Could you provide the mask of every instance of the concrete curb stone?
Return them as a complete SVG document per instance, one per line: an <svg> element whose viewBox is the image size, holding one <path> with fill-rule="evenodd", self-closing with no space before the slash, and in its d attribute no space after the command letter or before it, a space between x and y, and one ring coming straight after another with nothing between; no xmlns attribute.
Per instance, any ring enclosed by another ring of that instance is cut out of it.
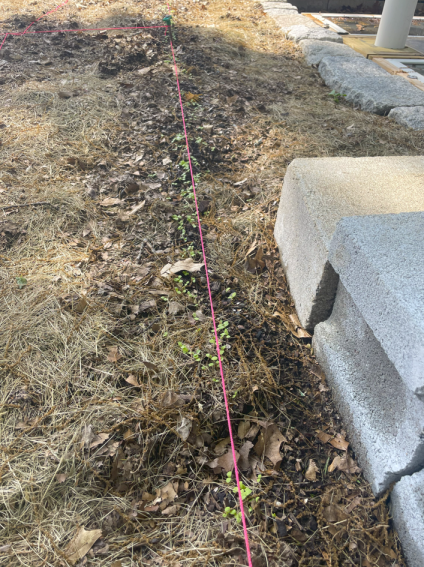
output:
<svg viewBox="0 0 424 567"><path fill-rule="evenodd" d="M298 43L300 41L309 39L313 40L324 41L328 41L338 43L343 43L342 37L336 33L330 30L322 28L315 24L315 28L311 29L309 26L303 25L299 25L293 26L290 30L287 35L288 39ZM309 18L302 17L306 20Z"/></svg>
<svg viewBox="0 0 424 567"><path fill-rule="evenodd" d="M343 284L339 282L335 304L330 319L316 326L313 341L314 350L332 388L334 399L346 426L351 442L360 465L375 494L379 495L404 475L420 470L424 465L424 404L406 386L370 329Z"/></svg>
<svg viewBox="0 0 424 567"><path fill-rule="evenodd" d="M424 247L422 239L424 232L424 212L413 212L403 214L353 217L343 218L338 224L330 245L329 258L331 264L377 339L409 389L422 400L424 399Z"/></svg>
<svg viewBox="0 0 424 567"><path fill-rule="evenodd" d="M391 75L372 61L364 58L342 57L326 57L321 60L319 67L319 73L328 86L346 96L346 100L358 106L363 110L382 115L388 114L392 108L403 106L424 106L424 93L402 78Z"/></svg>
<svg viewBox="0 0 424 567"><path fill-rule="evenodd" d="M331 313L337 286L338 276L329 262L330 243L339 221L344 217L404 213L424 211L424 157L405 156L399 157L382 157L348 158L343 157L327 158L296 159L289 165L284 180L274 232L282 262L301 323L307 330L312 330L316 324L326 319Z"/></svg>
<svg viewBox="0 0 424 567"><path fill-rule="evenodd" d="M424 130L424 106L417 106L415 107L398 107L391 110L388 116L403 126L409 127L414 130Z"/></svg>
<svg viewBox="0 0 424 567"><path fill-rule="evenodd" d="M311 39L301 40L299 43L308 65L318 65L324 57L332 56L333 57L337 56L363 58L363 55L356 52L346 45L333 42L315 40Z"/></svg>
<svg viewBox="0 0 424 567"><path fill-rule="evenodd" d="M402 543L403 549L407 558L409 567L423 567L424 563L424 470L409 476L405 476L395 485L391 494L391 507L394 523Z"/></svg>

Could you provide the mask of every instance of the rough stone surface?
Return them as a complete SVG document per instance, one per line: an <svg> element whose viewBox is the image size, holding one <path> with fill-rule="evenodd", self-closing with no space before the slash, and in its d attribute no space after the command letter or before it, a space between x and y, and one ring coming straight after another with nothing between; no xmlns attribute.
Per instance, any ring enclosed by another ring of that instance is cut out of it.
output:
<svg viewBox="0 0 424 567"><path fill-rule="evenodd" d="M340 57L326 57L321 60L319 67L319 72L326 84L332 89L346 95L346 99L363 110L382 115L388 114L390 110L396 107L424 106L424 91L419 90L403 78L391 75L371 60L364 58Z"/></svg>
<svg viewBox="0 0 424 567"><path fill-rule="evenodd" d="M275 228L275 236L292 295L302 325L309 330L330 315L336 290L338 277L328 260L330 242L338 222L344 217L424 211L424 157L392 157L295 159L290 165L285 176Z"/></svg>
<svg viewBox="0 0 424 567"><path fill-rule="evenodd" d="M283 15L273 15L274 19L282 31L285 33L289 32L292 28L300 26L312 30L318 30L323 29L311 19L299 14L292 14L294 15L289 14Z"/></svg>
<svg viewBox="0 0 424 567"><path fill-rule="evenodd" d="M424 106L417 106L415 107L400 107L392 109L389 114L389 118L392 118L401 125L406 126L415 130L424 130Z"/></svg>
<svg viewBox="0 0 424 567"><path fill-rule="evenodd" d="M296 25L291 28L287 35L288 39L289 39L295 42L300 42L300 41L309 39L313 40L334 42L339 43L343 43L342 37L336 33L330 30L319 27L316 27L316 29L312 29L304 25Z"/></svg>
<svg viewBox="0 0 424 567"><path fill-rule="evenodd" d="M424 466L424 404L406 386L363 318L349 294L340 281L332 315L328 320L316 326L313 344L317 357L332 388L334 398L347 430L360 465L375 494L380 494L403 475L415 472Z"/></svg>
<svg viewBox="0 0 424 567"><path fill-rule="evenodd" d="M391 505L394 523L402 543L403 550L407 558L409 567L423 567L424 563L424 471L420 471L410 476L403 477L395 486L391 494Z"/></svg>
<svg viewBox="0 0 424 567"><path fill-rule="evenodd" d="M308 39L309 40L302 40L299 44L305 56L306 62L309 65L316 65L320 63L323 58L329 56L333 57L337 56L363 58L363 56L346 45L333 42Z"/></svg>
<svg viewBox="0 0 424 567"><path fill-rule="evenodd" d="M407 386L424 401L424 212L386 215L344 218L340 221L334 234L329 251L329 260L375 336Z"/></svg>
<svg viewBox="0 0 424 567"><path fill-rule="evenodd" d="M281 9L283 8L280 8L276 9L265 9L264 11L269 15L274 17L275 16L296 15L298 15L297 9L293 8Z"/></svg>

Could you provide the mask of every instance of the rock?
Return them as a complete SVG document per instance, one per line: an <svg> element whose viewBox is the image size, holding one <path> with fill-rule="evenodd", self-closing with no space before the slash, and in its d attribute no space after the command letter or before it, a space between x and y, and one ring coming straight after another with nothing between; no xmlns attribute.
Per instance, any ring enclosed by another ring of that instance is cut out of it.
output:
<svg viewBox="0 0 424 567"><path fill-rule="evenodd" d="M320 41L326 41L339 43L343 43L342 37L336 33L330 30L322 28L318 26L314 29L312 29L303 25L296 25L291 28L287 35L288 39L297 42L308 39Z"/></svg>
<svg viewBox="0 0 424 567"><path fill-rule="evenodd" d="M299 41L299 44L305 56L306 62L309 65L318 65L324 57L332 56L355 57L363 57L363 56L346 45L333 42L334 41L322 41L310 39Z"/></svg>
<svg viewBox="0 0 424 567"><path fill-rule="evenodd" d="M329 262L328 254L331 240L338 222L344 217L424 211L424 157L390 157L295 159L288 167L284 181L275 228L275 236L280 252L282 262L302 326L311 331L316 324L324 320L330 315L337 287L338 276Z"/></svg>
<svg viewBox="0 0 424 567"><path fill-rule="evenodd" d="M380 494L403 475L413 473L424 466L424 404L408 389L363 318L351 297L340 281L332 314L328 320L316 326L313 343L317 358L325 373L337 406L342 417L359 463L375 494Z"/></svg>
<svg viewBox="0 0 424 567"><path fill-rule="evenodd" d="M294 8L277 8L279 9L269 8L264 10L268 15L273 16L295 15L299 14L298 13L297 9L293 7Z"/></svg>
<svg viewBox="0 0 424 567"><path fill-rule="evenodd" d="M391 509L395 526L402 543L402 547L408 561L409 567L422 567L424 564L424 471L420 471L410 476L405 476L395 485L391 494Z"/></svg>
<svg viewBox="0 0 424 567"><path fill-rule="evenodd" d="M273 18L284 33L289 32L292 28L296 27L301 26L308 29L313 29L317 30L322 29L312 20L304 16L299 14L293 13L294 14L277 15L273 15Z"/></svg>
<svg viewBox="0 0 424 567"><path fill-rule="evenodd" d="M326 57L321 60L319 67L319 72L327 85L338 92L346 95L346 100L366 111L386 116L392 108L402 106L424 106L424 92L418 89L401 77L391 75L369 59L348 57Z"/></svg>
<svg viewBox="0 0 424 567"><path fill-rule="evenodd" d="M403 107L393 108L389 113L389 118L392 118L401 125L406 126L415 130L424 130L424 106L416 106L414 107Z"/></svg>
<svg viewBox="0 0 424 567"><path fill-rule="evenodd" d="M389 359L394 365L404 382L412 392L424 401L424 248L422 238L424 234L424 212L394 215L367 216L344 218L339 222L330 246L329 257L331 264Z"/></svg>

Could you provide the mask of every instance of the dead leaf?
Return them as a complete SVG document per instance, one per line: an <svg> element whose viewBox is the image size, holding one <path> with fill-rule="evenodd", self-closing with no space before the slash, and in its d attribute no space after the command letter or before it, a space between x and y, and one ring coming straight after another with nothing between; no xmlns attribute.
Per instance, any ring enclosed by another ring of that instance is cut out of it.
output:
<svg viewBox="0 0 424 567"><path fill-rule="evenodd" d="M139 204L134 207L131 210L128 214L128 215L132 215L134 214L143 208L146 202L145 200Z"/></svg>
<svg viewBox="0 0 424 567"><path fill-rule="evenodd" d="M182 311L186 310L185 309L184 306L180 303L176 301L171 301L170 303L169 301L168 313L171 315L176 315Z"/></svg>
<svg viewBox="0 0 424 567"><path fill-rule="evenodd" d="M337 469L348 474L356 474L361 472L361 470L356 464L351 456L347 454L341 457L337 455L328 468L328 470L330 473Z"/></svg>
<svg viewBox="0 0 424 567"><path fill-rule="evenodd" d="M110 434L106 433L99 433L93 437L89 445L89 448L92 449L104 443L110 436Z"/></svg>
<svg viewBox="0 0 424 567"><path fill-rule="evenodd" d="M59 91L58 94L59 98L64 99L68 99L72 97L72 92L66 91Z"/></svg>
<svg viewBox="0 0 424 567"><path fill-rule="evenodd" d="M194 263L193 258L188 258L183 260L178 261L174 264L167 264L162 268L161 273L160 271L161 276L168 278L177 273L181 271L187 271L191 273L198 271L205 265L202 263Z"/></svg>
<svg viewBox="0 0 424 567"><path fill-rule="evenodd" d="M184 405L184 401L179 395L174 392L170 390L168 390L164 395L161 401L161 405L165 407L172 408L180 407Z"/></svg>
<svg viewBox="0 0 424 567"><path fill-rule="evenodd" d="M73 565L87 554L95 543L102 535L102 531L98 529L87 531L82 527L64 549L64 552L67 557L68 562Z"/></svg>
<svg viewBox="0 0 424 567"><path fill-rule="evenodd" d="M281 462L282 458L280 452L280 446L283 442L287 443L287 439L281 433L276 424L272 424L262 430L254 449L256 453L260 458L267 457L275 465Z"/></svg>
<svg viewBox="0 0 424 567"><path fill-rule="evenodd" d="M349 444L340 434L337 434L336 437L330 440L329 443L336 448L340 450L347 451Z"/></svg>
<svg viewBox="0 0 424 567"><path fill-rule="evenodd" d="M250 467L249 456L250 451L253 447L253 443L250 441L246 441L240 449L240 457L238 460L238 465L239 469L243 471L247 471Z"/></svg>
<svg viewBox="0 0 424 567"><path fill-rule="evenodd" d="M114 346L108 348L109 353L107 357L107 360L110 362L115 363L119 361L122 357L122 356L119 352L118 347Z"/></svg>
<svg viewBox="0 0 424 567"><path fill-rule="evenodd" d="M199 102L199 100L202 95L200 94L194 94L190 92L188 92L184 94L184 97L183 97L186 102Z"/></svg>
<svg viewBox="0 0 424 567"><path fill-rule="evenodd" d="M353 510L355 508L361 504L362 503L362 499L360 496L356 496L351 502L349 505L344 508L344 512L349 515Z"/></svg>
<svg viewBox="0 0 424 567"><path fill-rule="evenodd" d="M222 472L226 473L232 471L234 468L234 461L231 449L230 451L208 463L207 462L208 466L212 468L217 475ZM237 461L240 455L236 452Z"/></svg>
<svg viewBox="0 0 424 567"><path fill-rule="evenodd" d="M147 369L152 370L155 374L159 373L159 369L158 366L153 363L146 361L141 361L145 366Z"/></svg>
<svg viewBox="0 0 424 567"><path fill-rule="evenodd" d="M177 512L180 508L180 506L176 505L171 505L173 506L169 506L163 510L162 511L162 515L168 515L168 516L176 514Z"/></svg>
<svg viewBox="0 0 424 567"><path fill-rule="evenodd" d="M238 436L240 439L244 439L249 431L250 429L250 422L248 421L242 421L239 423L238 430Z"/></svg>
<svg viewBox="0 0 424 567"><path fill-rule="evenodd" d="M330 440L332 436L321 431L317 431L317 436L321 442L325 444L326 443Z"/></svg>
<svg viewBox="0 0 424 567"><path fill-rule="evenodd" d="M136 376L132 375L129 375L125 380L126 382L135 387L141 387L141 385L139 384L137 379Z"/></svg>
<svg viewBox="0 0 424 567"><path fill-rule="evenodd" d="M170 482L169 483L160 489L160 498L163 500L173 501L178 495L176 489L178 490L178 482L174 483Z"/></svg>
<svg viewBox="0 0 424 567"><path fill-rule="evenodd" d="M139 306L139 312L145 312L150 311L155 308L156 308L157 304L156 300L148 300L144 302L142 302Z"/></svg>
<svg viewBox="0 0 424 567"><path fill-rule="evenodd" d="M316 473L320 471L316 464L312 459L310 459L308 468L305 474L305 478L310 481L316 481Z"/></svg>
<svg viewBox="0 0 424 567"><path fill-rule="evenodd" d="M83 313L86 308L89 305L85 296L81 296L78 301L73 307L73 310L77 312L78 313Z"/></svg>
<svg viewBox="0 0 424 567"><path fill-rule="evenodd" d="M140 190L140 186L136 183L132 182L130 183L128 183L125 188L125 192L129 195L129 194L133 194L139 191Z"/></svg>
<svg viewBox="0 0 424 567"><path fill-rule="evenodd" d="M12 550L12 546L9 544L5 545L0 547L0 553L8 553Z"/></svg>
<svg viewBox="0 0 424 567"><path fill-rule="evenodd" d="M182 440L185 441L187 440L190 434L192 427L192 421L189 419L185 417L180 417L178 421L178 424L176 429L177 433Z"/></svg>
<svg viewBox="0 0 424 567"><path fill-rule="evenodd" d="M61 473L56 475L56 480L58 483L62 483L66 481L67 477L67 474Z"/></svg>
<svg viewBox="0 0 424 567"><path fill-rule="evenodd" d="M219 456L224 454L228 445L230 444L230 436L219 441L216 445L214 449L214 454Z"/></svg>
<svg viewBox="0 0 424 567"><path fill-rule="evenodd" d="M122 562L119 560L112 562L110 567L122 567Z"/></svg>
<svg viewBox="0 0 424 567"><path fill-rule="evenodd" d="M124 201L120 200L122 199L109 197L107 198L105 198L101 203L100 201L100 205L106 207L119 205L124 204Z"/></svg>
<svg viewBox="0 0 424 567"><path fill-rule="evenodd" d="M298 338L311 338L311 336L306 330L302 328L301 324L296 314L290 314L289 317L295 328L295 333Z"/></svg>
<svg viewBox="0 0 424 567"><path fill-rule="evenodd" d="M152 67L148 67L140 69L137 72L137 74L141 75L145 75L151 71Z"/></svg>
<svg viewBox="0 0 424 567"><path fill-rule="evenodd" d="M248 257L246 258L245 269L252 274L256 274L261 272L265 267L265 263L262 259L263 255L263 249L261 245L258 249L256 254L254 258Z"/></svg>

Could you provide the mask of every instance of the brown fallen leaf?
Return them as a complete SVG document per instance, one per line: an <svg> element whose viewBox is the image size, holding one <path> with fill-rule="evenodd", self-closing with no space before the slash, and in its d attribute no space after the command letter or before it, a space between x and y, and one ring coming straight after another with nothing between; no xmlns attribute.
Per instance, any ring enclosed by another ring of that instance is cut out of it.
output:
<svg viewBox="0 0 424 567"><path fill-rule="evenodd" d="M316 473L320 471L316 464L312 459L310 459L308 468L305 474L305 478L310 481L316 481Z"/></svg>
<svg viewBox="0 0 424 567"><path fill-rule="evenodd" d="M182 311L186 310L185 309L184 306L180 303L176 301L171 301L169 302L168 311L169 315L176 315Z"/></svg>
<svg viewBox="0 0 424 567"><path fill-rule="evenodd" d="M238 460L238 465L239 469L243 471L247 471L250 467L251 465L249 459L249 455L250 451L253 447L253 443L250 441L246 441L240 449L240 456Z"/></svg>
<svg viewBox="0 0 424 567"><path fill-rule="evenodd" d="M188 92L184 94L184 97L183 97L186 102L199 102L199 100L202 95L200 94L194 94L190 92Z"/></svg>
<svg viewBox="0 0 424 567"><path fill-rule="evenodd" d="M64 99L68 99L72 97L72 92L66 91L59 91L58 94L59 98Z"/></svg>
<svg viewBox="0 0 424 567"><path fill-rule="evenodd" d="M337 469L348 474L356 474L361 472L361 470L350 455L347 454L341 457L337 455L327 469L330 473Z"/></svg>
<svg viewBox="0 0 424 567"><path fill-rule="evenodd" d="M362 499L360 496L356 496L351 502L349 505L344 508L344 512L349 515L353 510L355 508L361 504L362 503Z"/></svg>
<svg viewBox="0 0 424 567"><path fill-rule="evenodd" d="M192 427L192 421L189 419L185 417L180 417L176 428L177 433L182 440L185 441L187 440L190 434Z"/></svg>
<svg viewBox="0 0 424 567"><path fill-rule="evenodd" d="M131 182L127 184L125 188L125 192L129 195L129 194L133 194L139 191L140 190L140 186L137 183Z"/></svg>
<svg viewBox="0 0 424 567"><path fill-rule="evenodd" d="M119 205L124 204L124 201L120 200L122 199L109 197L107 198L105 198L101 203L100 201L100 205L106 207Z"/></svg>
<svg viewBox="0 0 424 567"><path fill-rule="evenodd" d="M254 449L256 453L260 458L267 457L275 465L279 464L282 459L279 448L283 442L288 443L287 439L281 433L276 424L272 424L264 428L263 428Z"/></svg>
<svg viewBox="0 0 424 567"><path fill-rule="evenodd" d="M325 444L326 443L330 440L332 436L321 431L317 431L317 436L321 442Z"/></svg>
<svg viewBox="0 0 424 567"><path fill-rule="evenodd" d="M82 314L88 305L88 302L85 296L81 296L78 300L76 304L73 305L73 311Z"/></svg>
<svg viewBox="0 0 424 567"><path fill-rule="evenodd" d="M162 515L168 515L168 516L176 514L180 507L179 505L171 505L173 506L169 506L163 510L162 511Z"/></svg>
<svg viewBox="0 0 424 567"><path fill-rule="evenodd" d="M119 352L118 347L114 346L108 348L109 353L107 357L107 360L110 362L115 363L119 361L122 357L122 356Z"/></svg>
<svg viewBox="0 0 424 567"><path fill-rule="evenodd" d="M141 75L145 75L151 71L152 67L148 67L140 69L137 72L137 74Z"/></svg>
<svg viewBox="0 0 424 567"><path fill-rule="evenodd" d="M172 408L180 407L184 405L184 401L179 395L174 392L170 390L168 390L163 396L161 401L161 405L165 407Z"/></svg>
<svg viewBox="0 0 424 567"><path fill-rule="evenodd" d="M126 382L135 387L141 387L141 386L138 381L136 376L132 375L129 375L125 380Z"/></svg>
<svg viewBox="0 0 424 567"><path fill-rule="evenodd" d="M171 501L176 499L178 495L176 489L178 489L178 485L177 481L176 483L169 482L169 483L160 489L160 496L162 500L169 500Z"/></svg>
<svg viewBox="0 0 424 567"><path fill-rule="evenodd" d="M226 437L218 442L215 447L214 450L214 454L219 456L220 455L224 454L227 448L230 443L230 437Z"/></svg>
<svg viewBox="0 0 424 567"><path fill-rule="evenodd" d="M244 439L249 431L250 429L250 422L248 421L242 421L239 423L238 430L238 436L240 439Z"/></svg>
<svg viewBox="0 0 424 567"><path fill-rule="evenodd" d="M254 259L249 256L246 258L245 269L249 272L253 274L261 273L265 267L265 263L262 259L263 255L263 249L261 245L258 249Z"/></svg>
<svg viewBox="0 0 424 567"><path fill-rule="evenodd" d="M290 314L289 317L295 328L295 333L298 338L311 338L311 336L306 330L302 328L301 324L296 314Z"/></svg>
<svg viewBox="0 0 424 567"><path fill-rule="evenodd" d="M102 535L102 531L98 529L86 531L82 526L65 548L64 553L67 557L67 561L72 565L84 557L90 550L94 544Z"/></svg>
<svg viewBox="0 0 424 567"><path fill-rule="evenodd" d="M167 264L162 268L161 272L161 276L168 278L177 273L181 271L187 271L191 273L198 271L205 265L202 263L195 263L192 258L188 258L183 260L178 261L174 264Z"/></svg>
<svg viewBox="0 0 424 567"><path fill-rule="evenodd" d="M336 437L330 440L329 443L336 448L340 450L347 451L349 444L340 434L337 434Z"/></svg>
<svg viewBox="0 0 424 567"><path fill-rule="evenodd" d="M146 202L145 200L140 203L132 208L128 214L130 216L134 214L143 208Z"/></svg>
<svg viewBox="0 0 424 567"><path fill-rule="evenodd" d="M67 477L67 474L63 473L61 473L56 475L56 480L58 483L62 483L66 481Z"/></svg>
<svg viewBox="0 0 424 567"><path fill-rule="evenodd" d="M231 449L230 451L208 463L207 463L209 467L213 469L216 474L218 474L222 472L227 473L234 470L234 462L233 457ZM238 461L239 455L236 451L236 458Z"/></svg>

